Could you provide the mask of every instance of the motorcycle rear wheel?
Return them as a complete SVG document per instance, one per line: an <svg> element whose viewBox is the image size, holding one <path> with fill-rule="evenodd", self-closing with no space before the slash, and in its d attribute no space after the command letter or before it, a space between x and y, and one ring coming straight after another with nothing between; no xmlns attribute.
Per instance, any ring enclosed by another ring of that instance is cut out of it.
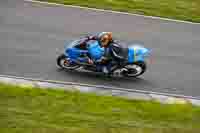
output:
<svg viewBox="0 0 200 133"><path fill-rule="evenodd" d="M128 71L125 75L129 77L137 77L141 75L145 72L147 67L145 62L134 62L136 63L126 65L125 68L129 70Z"/></svg>

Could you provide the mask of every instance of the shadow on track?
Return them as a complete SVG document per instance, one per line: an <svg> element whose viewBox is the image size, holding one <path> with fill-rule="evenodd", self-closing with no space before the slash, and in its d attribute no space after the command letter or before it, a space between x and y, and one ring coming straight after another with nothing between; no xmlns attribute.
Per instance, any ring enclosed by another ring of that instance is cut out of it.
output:
<svg viewBox="0 0 200 133"><path fill-rule="evenodd" d="M66 70L62 70L58 69L57 71L60 73L64 74L65 77L65 75L67 76L69 75L76 78L80 78L84 80L93 81L99 81L104 82L108 84L113 86L113 85L118 87L122 87L123 85L121 84L125 84L134 83L137 85L146 86L151 85L153 84L148 81L142 78L142 76L140 77L135 77L137 78L133 77L108 77L104 75L99 73L87 72L74 71Z"/></svg>

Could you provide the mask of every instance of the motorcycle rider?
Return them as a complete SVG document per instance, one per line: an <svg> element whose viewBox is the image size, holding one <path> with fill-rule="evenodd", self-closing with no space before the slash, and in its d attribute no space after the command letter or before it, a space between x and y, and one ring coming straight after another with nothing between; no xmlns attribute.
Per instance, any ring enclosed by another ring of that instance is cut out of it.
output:
<svg viewBox="0 0 200 133"><path fill-rule="evenodd" d="M99 33L95 35L90 35L89 37L89 35L84 37L80 43L79 46L81 49L87 49L87 42L92 41L90 40L95 40L99 42L97 43L99 43L101 47L106 47L108 43L112 42L113 38L112 40L112 32L102 32L100 33ZM90 64L94 64L94 62L88 55L87 60L88 58L88 63Z"/></svg>
<svg viewBox="0 0 200 133"><path fill-rule="evenodd" d="M87 49L87 42L89 42L91 40L95 40L99 42L100 46L104 48L104 55L97 61L93 61L89 56L87 57L89 65L90 64L96 64L97 66L97 70L100 71L104 72L105 74L109 74L111 72L112 62L113 61L117 62L118 63L122 62L123 58L124 60L123 56L120 55L121 51L121 47L118 43L114 41L112 36L112 32L102 32L96 35L88 36L86 36L79 45L82 46L82 48Z"/></svg>
<svg viewBox="0 0 200 133"><path fill-rule="evenodd" d="M100 58L102 59L100 59L96 62L97 66L98 66L102 69L100 70L106 74L108 74L110 72L111 64L108 62L112 59L110 55L111 54L107 54L110 52L108 46L109 48L109 45L113 42L112 33L110 32L103 32L99 34L99 45L100 43L101 47L104 47L104 55Z"/></svg>
<svg viewBox="0 0 200 133"><path fill-rule="evenodd" d="M101 38L100 42L101 46L105 48L104 53L104 54L99 61L99 63L103 65L102 67L102 71L107 74L109 75L111 71L111 68L114 63L116 63L119 65L117 66L123 65L123 64L125 60L124 60L127 56L128 50L127 48L123 48L118 42L115 41L117 40L113 40L112 35L113 34L109 32L107 33L102 34L100 38Z"/></svg>

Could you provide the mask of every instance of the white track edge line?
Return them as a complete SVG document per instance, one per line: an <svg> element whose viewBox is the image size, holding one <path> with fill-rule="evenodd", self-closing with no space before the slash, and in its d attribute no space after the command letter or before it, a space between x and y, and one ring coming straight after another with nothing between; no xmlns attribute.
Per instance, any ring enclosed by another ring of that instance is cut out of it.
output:
<svg viewBox="0 0 200 133"><path fill-rule="evenodd" d="M26 2L38 3L42 4L53 5L59 6L70 7L74 8L85 9L97 11L104 12L119 14L129 15L141 17L153 19L168 21L180 23L183 23L196 25L200 25L200 23L187 21L174 19L166 18L163 17L149 16L137 14L132 13L124 12L109 10L102 9L92 8L80 6L71 5L67 5L61 4L50 2L41 1L33 0L23 0Z"/></svg>
<svg viewBox="0 0 200 133"><path fill-rule="evenodd" d="M11 78L19 79L28 80L41 82L45 82L58 84L69 85L85 86L89 87L100 88L107 89L116 90L130 92L140 93L147 94L154 94L159 95L170 96L174 97L183 98L195 99L200 100L200 98L198 97L189 96L176 94L167 93L157 92L151 91L147 91L134 89L118 88L119 87L103 86L99 85L85 84L72 82L68 82L53 80L37 79L25 77L21 77L10 75L0 75L0 77Z"/></svg>

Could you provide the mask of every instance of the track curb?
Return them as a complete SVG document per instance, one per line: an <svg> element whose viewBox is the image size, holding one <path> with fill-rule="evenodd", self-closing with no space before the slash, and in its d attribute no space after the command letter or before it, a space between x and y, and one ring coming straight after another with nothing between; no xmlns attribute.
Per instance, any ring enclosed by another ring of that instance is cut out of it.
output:
<svg viewBox="0 0 200 133"><path fill-rule="evenodd" d="M141 100L151 100L159 102L165 104L191 104L196 106L200 106L200 98L188 96L160 93L148 91L143 91L131 89L119 88L104 86L98 86L86 84L82 84L70 82L63 82L50 80L34 79L30 78L20 77L5 75L0 75L0 83L15 85L22 87L28 87L35 88L33 87L44 89L59 89L71 91L77 90L84 93L90 92L95 93L101 95L106 95L117 96L130 99Z"/></svg>

